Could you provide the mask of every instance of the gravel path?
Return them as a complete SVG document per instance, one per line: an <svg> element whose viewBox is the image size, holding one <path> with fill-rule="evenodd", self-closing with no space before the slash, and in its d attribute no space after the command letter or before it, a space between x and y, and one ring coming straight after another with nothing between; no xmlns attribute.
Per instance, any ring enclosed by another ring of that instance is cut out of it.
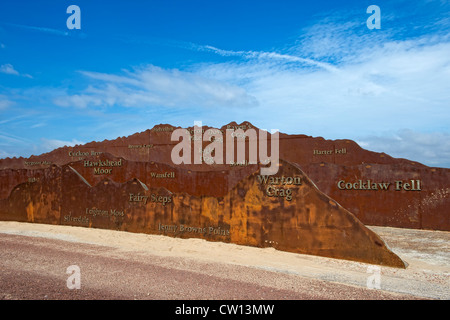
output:
<svg viewBox="0 0 450 320"><path fill-rule="evenodd" d="M402 299L433 298L448 299L448 266L441 256L439 265L427 273L415 265L409 271L390 268L382 268L382 290L369 289L364 286L369 275L365 272L368 265L353 262L280 252L272 249L252 248L220 243L211 243L196 239L177 239L103 230L78 228L75 234L64 233L69 227L11 223L1 222L0 227L0 299L200 299L228 300L233 299L257 300L314 299ZM67 288L67 279L71 275L65 272L70 265L79 266L81 289L71 289ZM398 283L410 282L409 287L397 289ZM226 252L226 259L220 256L220 252ZM175 250L184 245L182 253ZM252 258L252 264L244 257ZM419 282L419 290L413 281ZM132 244L137 240L140 246ZM429 279L422 274L430 275Z"/></svg>

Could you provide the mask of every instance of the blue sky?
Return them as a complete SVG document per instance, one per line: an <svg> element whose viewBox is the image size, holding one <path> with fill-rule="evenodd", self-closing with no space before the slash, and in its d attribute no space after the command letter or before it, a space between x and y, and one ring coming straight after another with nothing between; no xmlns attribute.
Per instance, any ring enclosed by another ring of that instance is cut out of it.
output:
<svg viewBox="0 0 450 320"><path fill-rule="evenodd" d="M130 135L163 123L186 127L200 120L206 125L219 127L231 121L248 121L261 128L323 137L327 139L352 139L367 149L413 160L432 166L450 167L450 0L406 1L172 1L27 1L17 0L0 2L0 158L41 154L55 148ZM77 4L81 10L81 30L69 30L66 25L68 5ZM374 4L381 8L381 29L367 29L367 7Z"/></svg>

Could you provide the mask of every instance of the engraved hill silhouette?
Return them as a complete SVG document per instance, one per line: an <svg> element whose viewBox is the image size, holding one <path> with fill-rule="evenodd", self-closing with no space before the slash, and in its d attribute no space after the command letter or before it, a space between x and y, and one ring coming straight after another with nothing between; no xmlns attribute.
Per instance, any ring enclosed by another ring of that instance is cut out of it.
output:
<svg viewBox="0 0 450 320"><path fill-rule="evenodd" d="M321 137L280 133L280 158L298 165L320 190L334 199L360 219L363 223L372 225L443 230L450 230L450 169L429 167L414 161L392 157L384 153L378 153L363 149L356 142L344 139L338 140L327 140ZM41 173L38 169L44 169L53 164L61 166L93 157L99 157L96 153L124 159L124 164L130 162L155 163L169 171L184 169L203 173L199 181L191 181L186 178L179 181L166 180L167 187L176 189L191 183L195 186L190 192L195 195L203 194L212 196L226 192L253 169L252 165L231 166L227 164L219 165L173 165L171 158L171 151L178 141L171 141L172 130L179 128L168 124L159 124L148 130L125 137L69 147L62 147L41 155L24 158L0 159L0 198L5 198L17 184L24 183L34 179ZM223 131L229 128L258 129L249 122L245 121L240 124L233 122L216 129ZM114 180L124 182L129 174L126 169L109 177ZM388 190L379 190L367 189L367 184L388 184ZM212 181L227 172L228 182L222 186ZM411 185L416 185L419 180L420 190L411 190ZM201 144L204 148L211 142L205 141ZM83 163L79 162L79 171L83 170ZM93 180L102 178L102 175L92 177ZM215 128L203 126L204 131ZM194 127L186 128L193 133Z"/></svg>
<svg viewBox="0 0 450 320"><path fill-rule="evenodd" d="M119 137L113 140L104 140L100 142L93 141L82 145L76 145L72 147L65 146L40 155L33 155L28 158L10 158L0 159L0 169L13 168L24 168L24 162L38 162L45 161L59 165L73 161L75 157L69 157L68 152L72 150L76 150L89 152L99 150L130 160L141 161L157 161L157 152L150 153L145 151L156 151L143 148L140 152L135 152L127 146L134 145L151 145L164 154L165 160L160 162L171 163L170 154L171 148L179 142L170 140L172 131L182 127L175 127L169 124L159 124L150 129L124 137ZM303 164L326 162L347 165L365 163L392 164L413 164L419 166L425 165L405 159L395 158L385 154L365 150L352 140L327 140L321 137L314 137L300 134L292 135L280 133L280 158L289 159L295 157L296 163ZM325 155L325 158L318 155L313 155L313 150L331 148L336 146L346 148L347 153L354 151L353 157L340 157ZM234 121L218 129L223 130L240 127L259 129L247 121L238 124ZM204 125L204 130L215 128ZM203 166L210 171L212 166ZM196 166L200 171L203 167ZM195 127L188 127L189 131Z"/></svg>

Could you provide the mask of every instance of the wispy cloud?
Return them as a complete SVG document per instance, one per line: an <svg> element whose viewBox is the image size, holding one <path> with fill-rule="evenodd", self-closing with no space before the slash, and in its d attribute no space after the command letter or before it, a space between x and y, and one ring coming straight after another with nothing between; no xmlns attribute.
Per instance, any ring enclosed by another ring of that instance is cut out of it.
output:
<svg viewBox="0 0 450 320"><path fill-rule="evenodd" d="M72 30L64 29L58 29L46 27L38 26L33 26L20 24L8 23L4 23L4 25L19 29L26 31L29 31L48 35L52 36L67 37L72 37L76 38L83 39L87 38L87 34L77 29Z"/></svg>
<svg viewBox="0 0 450 320"><path fill-rule="evenodd" d="M38 128L46 126L46 123L44 122L40 122L35 124L34 124L29 127L32 129Z"/></svg>
<svg viewBox="0 0 450 320"><path fill-rule="evenodd" d="M63 30L45 27L35 26L24 25L20 24L6 23L6 25L7 25L27 30L38 32L61 36L68 36L69 34L70 33L66 30L63 31Z"/></svg>
<svg viewBox="0 0 450 320"><path fill-rule="evenodd" d="M24 145L32 143L31 140L9 133L0 131L0 145L3 146L13 146Z"/></svg>
<svg viewBox="0 0 450 320"><path fill-rule="evenodd" d="M208 51L213 52L222 56L228 57L233 56L240 57L248 60L259 59L257 60L268 61L293 62L302 64L305 66L313 66L318 67L324 69L328 71L335 72L339 70L336 67L328 63L326 63L307 58L287 54L283 54L276 52L252 51L238 51L224 50L212 46L206 45L200 46L199 44L196 48L202 51Z"/></svg>

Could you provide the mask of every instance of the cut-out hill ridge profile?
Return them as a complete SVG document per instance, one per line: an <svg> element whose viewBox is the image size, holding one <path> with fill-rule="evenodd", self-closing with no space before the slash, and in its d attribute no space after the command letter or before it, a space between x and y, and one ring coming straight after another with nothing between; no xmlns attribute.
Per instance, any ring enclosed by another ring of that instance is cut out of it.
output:
<svg viewBox="0 0 450 320"><path fill-rule="evenodd" d="M450 231L450 169L429 167L411 160L394 158L385 154L365 150L352 140L326 140L320 137L313 137L305 135L291 135L280 133L279 148L280 158L298 165L320 190L335 200L351 212L366 225L373 225ZM182 168L206 174L195 184L198 194L208 194L215 195L225 192L230 184L236 183L252 170L252 165L245 163L234 165L226 164L218 165L198 164L184 165L173 165L171 158L171 151L178 141L171 141L171 133L178 128L168 124L160 124L148 130L125 137L69 147L63 147L41 155L24 158L0 159L0 172L1 182L0 199L6 197L17 184L37 180L39 173L38 169L46 168L54 164L59 166L89 158L95 159L100 155L109 154L114 157L122 158L124 168L130 162L143 163L157 163L161 172L165 170L162 166L167 165L167 171L175 172ZM127 169L115 168L108 173L89 178L96 180L107 177L122 182L131 175ZM258 129L247 121L240 124L232 122L217 129L224 133L226 129ZM179 185L189 184L188 180L165 178L161 179L166 187L178 190ZM215 183L218 177L227 172L227 184ZM93 171L82 164L75 165L79 171ZM203 131L212 128L203 125ZM194 127L186 129L193 133ZM203 148L210 142L204 141ZM141 170L148 170L140 164Z"/></svg>
<svg viewBox="0 0 450 320"><path fill-rule="evenodd" d="M262 247L272 247L285 251L330 257L403 268L406 264L389 249L380 237L363 224L412 228L450 230L449 215L450 202L449 193L450 169L431 168L419 163L365 150L351 140L327 140L304 135L279 134L279 171L273 176L261 175L262 164L249 164L247 159L241 163L207 164L173 164L171 157L172 150L180 142L171 140L172 132L180 127L162 124L148 130L125 137L69 147L63 147L38 156L0 160L0 220L10 220L101 228L183 237L196 237L212 241L220 241ZM199 145L194 143L198 133L205 134L209 128L225 137L225 129L255 129L259 136L258 129L248 122L238 124L233 122L220 128L202 127L186 128L192 138L191 155ZM200 145L202 150L212 142L206 138ZM271 155L271 134L266 144ZM255 139L247 139L247 151ZM233 152L237 155L237 143Z"/></svg>

